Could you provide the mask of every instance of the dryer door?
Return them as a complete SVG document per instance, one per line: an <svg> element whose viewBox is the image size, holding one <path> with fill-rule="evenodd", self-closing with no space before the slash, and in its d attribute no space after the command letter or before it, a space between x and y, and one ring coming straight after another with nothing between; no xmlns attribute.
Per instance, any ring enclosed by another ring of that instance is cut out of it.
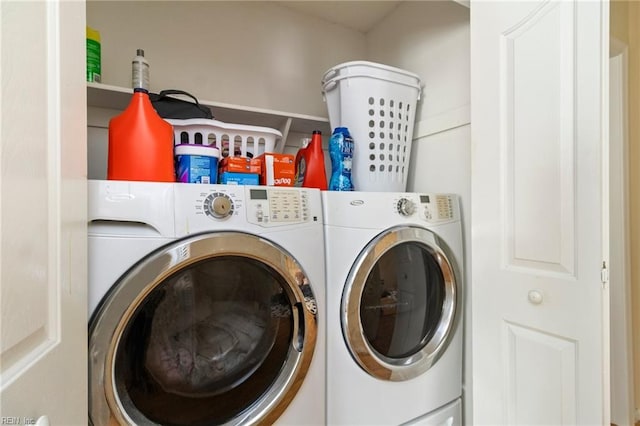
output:
<svg viewBox="0 0 640 426"><path fill-rule="evenodd" d="M399 381L411 379L425 372L434 364L445 349L456 319L458 293L453 264L434 234L423 228L405 226L390 229L375 237L359 255L350 272L344 290L341 309L343 333L352 356L365 371L376 378L391 381Z"/></svg>
<svg viewBox="0 0 640 426"><path fill-rule="evenodd" d="M197 236L170 244L148 256L124 275L105 298L90 322L89 333L90 418L94 425L112 424L114 420L121 424L194 425L272 423L285 409L300 387L312 358L316 340L316 303L305 273L295 259L282 248L262 238L238 232L222 232Z"/></svg>

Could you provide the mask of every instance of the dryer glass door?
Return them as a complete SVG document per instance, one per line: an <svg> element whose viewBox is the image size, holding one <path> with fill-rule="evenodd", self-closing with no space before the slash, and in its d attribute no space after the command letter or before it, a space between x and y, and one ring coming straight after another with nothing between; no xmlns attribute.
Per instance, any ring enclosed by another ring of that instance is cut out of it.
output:
<svg viewBox="0 0 640 426"><path fill-rule="evenodd" d="M410 379L423 373L431 367L442 353L454 324L457 300L456 282L452 264L434 234L424 229L415 227L402 227L389 230L377 236L362 252L352 268L344 290L342 305L342 319L343 331L350 350L358 364L371 375L386 380L397 381Z"/></svg>
<svg viewBox="0 0 640 426"><path fill-rule="evenodd" d="M295 260L282 249L262 239L239 233L221 233L175 244L155 254L125 276L108 296L92 323L90 351L98 356L98 363L91 365L91 393L103 394L102 398L92 398L94 424L102 424L99 408L104 409L104 401L109 407L110 415L125 423L175 425L236 424L258 420L271 422L282 412L297 390L294 381L301 382L308 366L315 342L315 302L304 274Z"/></svg>

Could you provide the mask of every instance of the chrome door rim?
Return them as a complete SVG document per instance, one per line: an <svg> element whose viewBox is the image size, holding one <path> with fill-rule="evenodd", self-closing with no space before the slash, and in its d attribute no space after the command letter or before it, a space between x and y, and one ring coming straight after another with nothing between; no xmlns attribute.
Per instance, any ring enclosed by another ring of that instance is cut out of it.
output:
<svg viewBox="0 0 640 426"><path fill-rule="evenodd" d="M341 323L346 344L351 354L360 367L373 377L389 381L402 381L411 379L424 373L437 361L444 351L454 327L457 308L457 281L452 264L435 235L424 228L404 226L389 229L380 234L371 241L360 254L352 267L347 279L343 293L341 307ZM370 344L365 336L360 317L361 298L368 277L377 261L389 250L403 243L416 243L429 252L437 263L443 275L445 291L442 315L434 334L421 350L407 357L401 358L389 358L377 352Z"/></svg>
<svg viewBox="0 0 640 426"><path fill-rule="evenodd" d="M219 232L196 235L170 244L149 255L126 273L117 283L92 317L89 330L89 384L90 416L94 425L106 424L111 418L122 424L154 424L137 410L131 412L126 410L117 392L114 374L115 368L115 355L122 336L128 322L153 289L174 273L194 263L220 256L238 256L254 259L268 265L281 275L288 286L284 288L292 305L301 307L302 324L296 327L302 334L297 346L292 345L280 375L268 391L252 406L252 410L233 419L228 424L252 424L262 422L272 422L282 414L300 387L311 363L317 339L316 301L309 285L309 280L299 264L286 250L270 241L254 235L238 232Z"/></svg>

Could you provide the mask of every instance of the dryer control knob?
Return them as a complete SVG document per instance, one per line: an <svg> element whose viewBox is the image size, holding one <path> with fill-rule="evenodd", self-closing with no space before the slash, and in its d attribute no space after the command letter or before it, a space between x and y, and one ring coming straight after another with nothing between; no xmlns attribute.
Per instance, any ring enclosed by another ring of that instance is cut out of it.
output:
<svg viewBox="0 0 640 426"><path fill-rule="evenodd" d="M403 216L410 216L415 212L416 208L415 204L414 202L410 200L405 198L402 198L398 201L397 205L397 209L399 214Z"/></svg>
<svg viewBox="0 0 640 426"><path fill-rule="evenodd" d="M213 217L217 219L222 219L227 217L233 214L234 207L232 201L228 195L223 193L213 193L208 196L205 201L204 209L206 214Z"/></svg>

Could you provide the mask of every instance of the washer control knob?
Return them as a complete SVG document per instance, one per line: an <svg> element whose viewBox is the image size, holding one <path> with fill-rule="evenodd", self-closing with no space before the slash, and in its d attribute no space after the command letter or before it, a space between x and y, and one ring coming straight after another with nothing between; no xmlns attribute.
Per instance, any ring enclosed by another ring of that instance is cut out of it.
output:
<svg viewBox="0 0 640 426"><path fill-rule="evenodd" d="M402 198L398 201L397 206L397 210L400 215L405 216L410 216L415 212L416 208L415 203L412 201L406 198Z"/></svg>
<svg viewBox="0 0 640 426"><path fill-rule="evenodd" d="M206 214L213 217L217 219L222 219L232 215L234 210L233 202L227 194L221 193L213 193L208 196L205 200L204 205L204 209Z"/></svg>

